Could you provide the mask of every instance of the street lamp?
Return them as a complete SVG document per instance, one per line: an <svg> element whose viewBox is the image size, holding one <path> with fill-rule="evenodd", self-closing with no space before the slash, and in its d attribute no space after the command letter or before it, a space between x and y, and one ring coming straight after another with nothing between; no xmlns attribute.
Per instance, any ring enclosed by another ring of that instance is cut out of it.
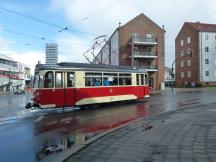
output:
<svg viewBox="0 0 216 162"><path fill-rule="evenodd" d="M174 81L175 76L174 71L174 67L173 69L174 64L177 59L175 59L172 64L171 72L170 76L171 74L172 80L172 92L173 94Z"/></svg>

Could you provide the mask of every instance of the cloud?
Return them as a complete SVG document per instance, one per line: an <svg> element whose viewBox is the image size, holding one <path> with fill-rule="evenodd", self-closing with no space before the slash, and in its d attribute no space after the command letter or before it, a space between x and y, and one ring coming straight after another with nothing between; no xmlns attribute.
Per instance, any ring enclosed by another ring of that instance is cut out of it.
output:
<svg viewBox="0 0 216 162"><path fill-rule="evenodd" d="M165 25L166 33L166 47L167 45L166 51L173 53L173 54L167 54L166 60L166 64L170 64L174 58L174 42L175 38L181 27L185 21L199 21L209 23L216 23L216 16L214 13L215 11L216 1L212 0L181 0L183 1L175 0L135 0L131 1L127 0L123 0L110 8L99 13L74 26L85 31L96 33L99 35L107 34L109 37L118 25L119 21L123 24L130 20L141 12L145 14L154 21L160 26ZM72 24L78 20L82 19L90 14L115 2L118 0L105 1L95 0L91 1L81 0L50 0L50 7L53 12L59 12L63 13L70 22Z"/></svg>
<svg viewBox="0 0 216 162"><path fill-rule="evenodd" d="M84 40L69 33L62 33L64 34L60 34L56 37L56 41L58 45L59 61L60 62L85 62L85 57L84 59L83 53L90 47L90 43L86 40Z"/></svg>
<svg viewBox="0 0 216 162"><path fill-rule="evenodd" d="M1 48L6 48L12 43L10 41L5 39L1 37L0 38L0 44Z"/></svg>

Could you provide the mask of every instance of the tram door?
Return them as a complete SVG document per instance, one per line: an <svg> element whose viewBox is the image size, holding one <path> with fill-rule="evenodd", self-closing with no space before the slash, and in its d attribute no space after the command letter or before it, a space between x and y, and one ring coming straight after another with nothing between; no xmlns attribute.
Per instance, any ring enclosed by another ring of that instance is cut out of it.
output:
<svg viewBox="0 0 216 162"><path fill-rule="evenodd" d="M56 107L61 107L65 105L65 99L64 95L65 97L64 84L64 75L63 75L64 73L60 71L55 71L55 75L54 80L55 78L54 82L55 80L55 88L53 89L51 95L52 93L52 98L50 95L50 100L56 104Z"/></svg>
<svg viewBox="0 0 216 162"><path fill-rule="evenodd" d="M144 74L140 74L141 76L141 86L142 84L141 88L142 86L141 91L141 97L144 98L145 94L145 75Z"/></svg>
<svg viewBox="0 0 216 162"><path fill-rule="evenodd" d="M67 72L64 74L65 78L65 106L73 106L75 102L75 87L74 89L75 83L75 77L74 72Z"/></svg>
<svg viewBox="0 0 216 162"><path fill-rule="evenodd" d="M139 85L139 94L140 92L139 96L140 100L142 98L144 98L145 94L145 86L144 88L145 82L145 75L143 74L137 74L137 85Z"/></svg>

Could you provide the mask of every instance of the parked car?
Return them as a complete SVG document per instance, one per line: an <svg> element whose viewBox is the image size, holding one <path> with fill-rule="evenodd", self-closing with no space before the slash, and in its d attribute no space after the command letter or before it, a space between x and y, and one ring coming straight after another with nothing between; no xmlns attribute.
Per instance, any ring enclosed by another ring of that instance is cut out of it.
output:
<svg viewBox="0 0 216 162"><path fill-rule="evenodd" d="M13 93L16 94L25 94L25 91L23 90L17 90Z"/></svg>

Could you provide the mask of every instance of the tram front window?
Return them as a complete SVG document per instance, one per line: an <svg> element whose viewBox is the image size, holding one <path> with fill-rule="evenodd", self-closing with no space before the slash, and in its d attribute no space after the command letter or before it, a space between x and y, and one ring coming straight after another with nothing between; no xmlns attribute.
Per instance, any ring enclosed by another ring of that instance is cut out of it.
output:
<svg viewBox="0 0 216 162"><path fill-rule="evenodd" d="M36 75L34 77L33 87L36 88L40 87L39 86L39 77L40 76Z"/></svg>
<svg viewBox="0 0 216 162"><path fill-rule="evenodd" d="M53 72L47 72L45 75L44 84L44 88L53 88Z"/></svg>
<svg viewBox="0 0 216 162"><path fill-rule="evenodd" d="M39 86L37 87L41 88L44 88L44 77L40 75L39 78Z"/></svg>

